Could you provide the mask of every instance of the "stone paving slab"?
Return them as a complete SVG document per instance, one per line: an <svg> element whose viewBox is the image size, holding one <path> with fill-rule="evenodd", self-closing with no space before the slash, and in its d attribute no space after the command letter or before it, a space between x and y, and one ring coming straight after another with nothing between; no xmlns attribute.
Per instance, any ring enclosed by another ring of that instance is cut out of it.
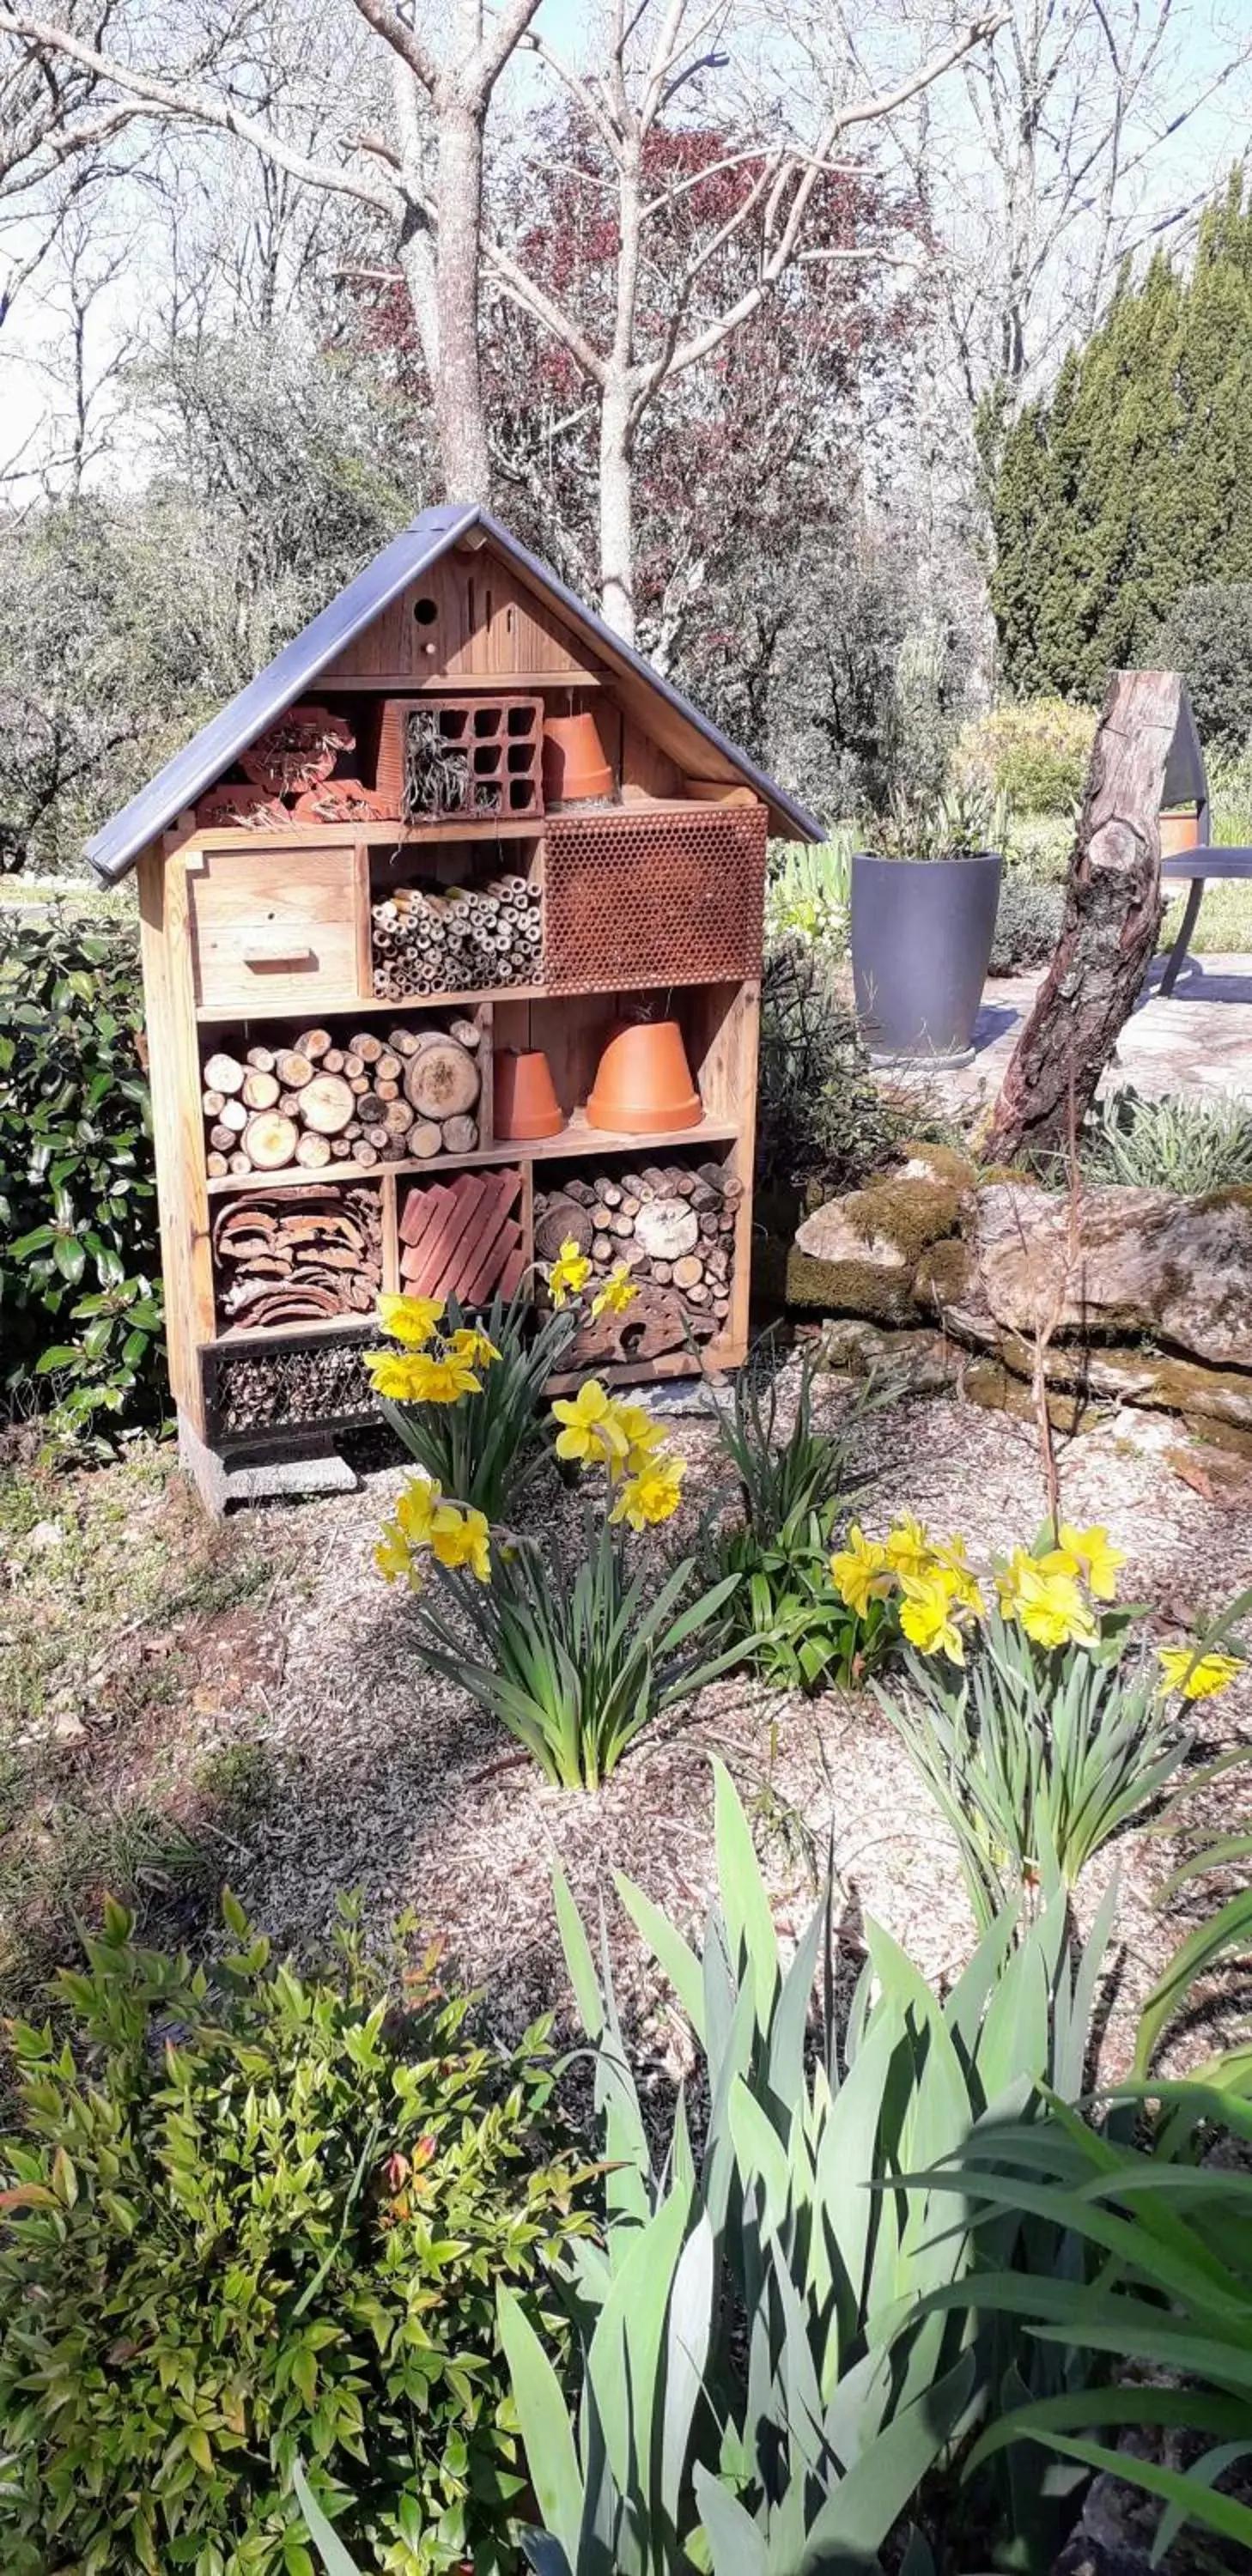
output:
<svg viewBox="0 0 1252 2576"><path fill-rule="evenodd" d="M1171 998L1163 1000L1158 990L1164 960L1155 960L1143 995L1121 1036L1117 1052L1101 1086L1104 1091L1131 1085L1146 1096L1170 1092L1237 1093L1252 1099L1252 953L1188 957ZM975 1030L975 1059L967 1068L919 1077L956 1107L994 1098L1043 975L1039 973L988 981Z"/></svg>

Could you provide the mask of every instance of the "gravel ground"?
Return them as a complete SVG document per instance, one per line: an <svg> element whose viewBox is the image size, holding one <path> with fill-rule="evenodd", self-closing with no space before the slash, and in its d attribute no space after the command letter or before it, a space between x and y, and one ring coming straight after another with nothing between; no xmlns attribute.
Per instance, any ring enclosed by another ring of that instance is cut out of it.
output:
<svg viewBox="0 0 1252 2576"><path fill-rule="evenodd" d="M352 1496L273 1515L297 1569L283 1588L283 1673L266 1694L265 1742L277 1770L277 1791L229 1864L232 1881L259 1922L299 1949L329 1925L337 1890L358 1886L375 1923L413 1907L467 1981L485 1985L496 2024L514 2032L540 2010L569 2002L550 1900L552 1865L562 1867L586 1917L604 1893L627 2010L678 2067L684 2037L611 1896L611 1872L625 1870L687 1927L699 1923L713 1886L709 1754L723 1756L749 1805L782 1927L798 1931L811 1906L832 1839L841 1901L840 1941L855 1954L864 1914L882 1921L929 1977L949 1977L968 1953L973 1931L950 1840L886 1720L866 1694L830 1692L810 1701L731 1675L652 1727L599 1795L553 1791L466 1696L425 1672L415 1650L411 1600L381 1583L371 1563L378 1522L402 1478L388 1470ZM1199 1491L1127 1434L1124 1419L1063 1447L1063 1506L1075 1522L1103 1521L1128 1556L1123 1595L1148 1602L1162 1635L1196 1611L1212 1612L1252 1579L1252 1515L1224 1493ZM875 1471L860 1517L875 1532L906 1507L941 1531L962 1530L975 1560L1032 1534L1043 1512L1037 1455L1027 1426L953 1401L925 1399L879 1415L860 1431L858 1456ZM1084 1879L1079 1914L1088 1920L1112 1866L1122 1872L1121 1960L1102 2064L1107 2075L1126 2063L1137 2006L1192 1914L1154 1912L1150 1896L1177 1856L1173 1843L1141 1833L1127 1836ZM714 1486L715 1431L691 1414L672 1427L691 1464L683 1519L692 1526ZM1252 1680L1203 1711L1206 1751L1252 1735ZM1195 1805L1196 1826L1226 1824L1249 1804L1238 1775ZM578 1508L554 1480L535 1513L549 1526ZM832 1383L821 1402L838 1411L849 1398ZM1184 2053L1202 2054L1212 2037L1202 2033Z"/></svg>

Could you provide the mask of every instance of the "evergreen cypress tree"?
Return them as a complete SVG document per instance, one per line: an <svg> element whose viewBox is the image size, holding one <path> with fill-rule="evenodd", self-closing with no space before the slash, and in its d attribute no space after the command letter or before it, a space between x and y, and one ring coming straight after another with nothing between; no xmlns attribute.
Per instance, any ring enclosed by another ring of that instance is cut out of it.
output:
<svg viewBox="0 0 1252 2576"><path fill-rule="evenodd" d="M1203 220L1192 271L1185 277L1159 252L1138 284L1124 272L1105 320L1084 348L1069 354L1051 395L1026 409L1004 437L992 504L997 560L990 587L1007 683L1013 691L1100 698L1111 670L1151 659L1169 608L1191 583L1252 579L1252 205L1239 170Z"/></svg>

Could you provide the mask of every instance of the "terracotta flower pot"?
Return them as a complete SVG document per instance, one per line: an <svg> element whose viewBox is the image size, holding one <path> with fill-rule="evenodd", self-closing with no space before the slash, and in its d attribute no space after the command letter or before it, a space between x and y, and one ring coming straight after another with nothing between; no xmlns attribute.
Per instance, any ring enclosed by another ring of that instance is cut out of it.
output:
<svg viewBox="0 0 1252 2576"><path fill-rule="evenodd" d="M588 711L571 715L545 717L542 757L543 793L547 806L607 800L613 793L613 773L605 757L594 712Z"/></svg>
<svg viewBox="0 0 1252 2576"><path fill-rule="evenodd" d="M645 1135L698 1126L704 1111L692 1077L679 1024L671 1020L626 1025L610 1039L600 1059L595 1086L586 1106L589 1125L604 1130Z"/></svg>
<svg viewBox="0 0 1252 2576"><path fill-rule="evenodd" d="M1189 810L1161 812L1159 819L1160 847L1162 858L1177 856L1194 849L1199 845L1199 817L1197 812Z"/></svg>
<svg viewBox="0 0 1252 2576"><path fill-rule="evenodd" d="M546 1055L541 1051L522 1052L502 1049L494 1058L494 1132L498 1141L539 1139L558 1134L566 1122L556 1095Z"/></svg>

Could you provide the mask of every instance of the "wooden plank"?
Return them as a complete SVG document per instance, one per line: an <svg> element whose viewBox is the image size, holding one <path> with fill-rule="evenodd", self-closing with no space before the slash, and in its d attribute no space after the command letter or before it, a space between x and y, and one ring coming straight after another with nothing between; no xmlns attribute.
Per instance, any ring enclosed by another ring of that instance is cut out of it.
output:
<svg viewBox="0 0 1252 2576"><path fill-rule="evenodd" d="M399 1158L387 1167L403 1178L423 1178L511 1161L566 1161L607 1154L637 1155L646 1149L649 1159L674 1147L702 1146L735 1140L741 1131L737 1120L704 1120L696 1127L647 1137L593 1129L583 1119L573 1118L556 1137L534 1140L502 1140L458 1157L442 1156L427 1160ZM255 1184L256 1174L219 1177L207 1183L209 1197L225 1196ZM268 1189L309 1183L308 1171L293 1166L264 1175ZM334 1181L377 1180L379 1169L344 1162L333 1165Z"/></svg>
<svg viewBox="0 0 1252 2576"><path fill-rule="evenodd" d="M372 1000L374 991L371 910L370 845L366 842L358 842L353 849L352 895L356 953L356 988L359 995Z"/></svg>
<svg viewBox="0 0 1252 2576"><path fill-rule="evenodd" d="M408 1015L452 1008L463 1015L481 1003L512 1006L546 994L544 986L520 985L475 991L451 990L440 993L387 1000L370 995L358 996L331 1006L370 1016L380 1015L403 1021ZM269 1006L254 998L245 1004L201 1006L196 1015L201 1024L216 1026L235 1022L244 1014L250 1022L292 1017L291 1004ZM508 1039L505 1043L516 1044L526 1040Z"/></svg>
<svg viewBox="0 0 1252 2576"><path fill-rule="evenodd" d="M195 974L195 1002L205 1009L250 1011L254 1004L299 1013L355 1002L358 997L358 938L354 899L355 852L352 846L215 851L194 844L183 859L189 882L189 930Z"/></svg>
<svg viewBox="0 0 1252 2576"><path fill-rule="evenodd" d="M381 1178L382 1238L382 1293L396 1293L400 1287L400 1253L397 1222L397 1183L394 1170L384 1168Z"/></svg>
<svg viewBox="0 0 1252 2576"><path fill-rule="evenodd" d="M206 1180L202 1088L193 995L189 897L185 859L153 845L140 860L140 910L159 1197L162 1219L163 1261L168 1259L167 1308L172 1384L177 1401L201 1438L206 1424L199 1349L214 1335L215 1323Z"/></svg>
<svg viewBox="0 0 1252 2576"><path fill-rule="evenodd" d="M524 585L489 544L470 550L458 549L431 565L336 658L317 682L318 689L366 682L375 689L394 679L402 687L450 688L473 677L488 686L544 670L555 684L566 685L600 669L595 655L575 636L543 596Z"/></svg>
<svg viewBox="0 0 1252 2576"><path fill-rule="evenodd" d="M480 1150L489 1150L494 1142L494 1029L493 1006L489 1001L475 1006L472 1014L480 1033L476 1056L480 1077L480 1090L476 1113Z"/></svg>

